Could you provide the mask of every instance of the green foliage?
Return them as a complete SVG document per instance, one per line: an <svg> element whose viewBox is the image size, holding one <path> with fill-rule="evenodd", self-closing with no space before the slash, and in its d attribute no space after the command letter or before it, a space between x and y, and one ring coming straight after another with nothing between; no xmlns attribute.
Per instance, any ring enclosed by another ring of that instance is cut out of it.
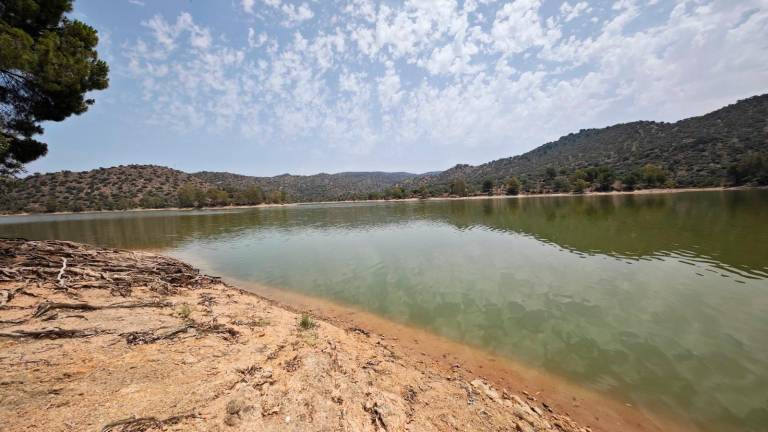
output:
<svg viewBox="0 0 768 432"><path fill-rule="evenodd" d="M494 194L493 193L494 184L493 180L489 179L485 179L482 184L482 193L490 195Z"/></svg>
<svg viewBox="0 0 768 432"><path fill-rule="evenodd" d="M554 179L553 184L553 192L569 192L571 189L571 185L567 177L563 176L559 176Z"/></svg>
<svg viewBox="0 0 768 432"><path fill-rule="evenodd" d="M177 315L182 318L184 319L188 319L191 315L192 311L189 305L185 303L180 306L180 307L177 311Z"/></svg>
<svg viewBox="0 0 768 432"><path fill-rule="evenodd" d="M451 183L450 190L450 195L456 195L462 197L466 197L468 194L468 188L465 181L462 179L456 179Z"/></svg>
<svg viewBox="0 0 768 432"><path fill-rule="evenodd" d="M239 205L256 205L264 203L264 195L260 187L254 185L250 185L244 190L237 194L237 200L236 200Z"/></svg>
<svg viewBox="0 0 768 432"><path fill-rule="evenodd" d="M521 184L517 177L513 176L507 181L506 186L506 191L507 195L518 195L520 192L521 188Z"/></svg>
<svg viewBox="0 0 768 432"><path fill-rule="evenodd" d="M663 169L653 164L645 164L640 170L640 177L642 181L646 187L655 187L662 186L666 182L667 178L666 174Z"/></svg>
<svg viewBox="0 0 768 432"><path fill-rule="evenodd" d="M14 0L5 2L0 7L0 175L14 175L26 164L46 154L48 145L33 138L44 131L40 125L43 121L61 121L74 114L83 114L94 101L84 97L89 91L105 89L108 85L108 65L97 57L96 47L98 42L97 32L91 27L79 21L64 16L72 10L72 0Z"/></svg>
<svg viewBox="0 0 768 432"><path fill-rule="evenodd" d="M545 169L545 178L548 180L552 180L556 177L557 173L556 169L554 167L550 166Z"/></svg>
<svg viewBox="0 0 768 432"><path fill-rule="evenodd" d="M177 201L178 207L183 208L189 208L194 207L199 205L198 199L204 192L200 189L191 184L186 184L178 189L177 196Z"/></svg>
<svg viewBox="0 0 768 432"><path fill-rule="evenodd" d="M577 178L573 183L573 192L579 194L583 193L589 189L590 185L586 180L579 178Z"/></svg>
<svg viewBox="0 0 768 432"><path fill-rule="evenodd" d="M762 185L768 185L768 153L759 154L755 153L747 155L741 162L732 164L728 168L727 173L730 184L735 185L753 184Z"/></svg>
<svg viewBox="0 0 768 432"><path fill-rule="evenodd" d="M316 324L314 320L310 315L306 314L302 314L298 322L298 325L300 329L307 330L312 329Z"/></svg>

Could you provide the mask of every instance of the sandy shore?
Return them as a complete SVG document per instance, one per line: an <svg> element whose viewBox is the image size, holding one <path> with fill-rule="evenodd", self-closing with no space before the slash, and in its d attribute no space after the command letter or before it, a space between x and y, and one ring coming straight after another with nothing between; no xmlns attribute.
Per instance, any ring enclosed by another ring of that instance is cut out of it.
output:
<svg viewBox="0 0 768 432"><path fill-rule="evenodd" d="M532 370L511 368L501 360L485 355L475 360L466 347L366 315L351 316L352 311L335 311L313 302L316 317L309 328L301 328L299 309L284 306L283 299L269 300L204 275L185 263L156 254L97 248L68 242L52 241L0 240L0 413L4 430L17 431L259 430L430 431L497 430L520 431L666 431L676 429L647 417L644 413L564 384L537 378ZM352 323L367 321L365 328Z"/></svg>

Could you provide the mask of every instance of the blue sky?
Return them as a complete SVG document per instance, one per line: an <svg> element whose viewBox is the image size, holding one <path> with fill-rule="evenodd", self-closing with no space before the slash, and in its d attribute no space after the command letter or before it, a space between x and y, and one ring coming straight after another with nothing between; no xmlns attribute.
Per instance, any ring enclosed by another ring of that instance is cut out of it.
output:
<svg viewBox="0 0 768 432"><path fill-rule="evenodd" d="M768 0L683 0L553 1L434 0L394 1L343 0L224 0L220 1L76 0L73 16L94 26L100 33L100 55L111 64L110 89L94 94L96 105L83 115L45 126L49 155L29 165L28 172L89 169L131 163L153 163L187 171L218 170L257 175L374 170L423 172L447 168L457 163L480 163L521 153L574 131L636 120L672 121L706 112L768 90Z"/></svg>

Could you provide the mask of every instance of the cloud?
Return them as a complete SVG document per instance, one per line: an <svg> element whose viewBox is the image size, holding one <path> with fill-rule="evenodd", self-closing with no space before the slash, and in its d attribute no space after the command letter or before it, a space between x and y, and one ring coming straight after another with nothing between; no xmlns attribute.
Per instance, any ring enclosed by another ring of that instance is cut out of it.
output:
<svg viewBox="0 0 768 432"><path fill-rule="evenodd" d="M416 148L433 159L438 155L451 162L476 161L515 154L574 130L636 119L672 120L706 111L768 88L768 7L764 0L745 0L736 4L726 0L683 1L671 7L646 1L620 0L608 8L590 8L586 2L566 2L550 11L538 0L494 1L408 0L399 5L360 0L337 3L260 0L267 12L256 11L256 0L243 0L239 6L254 17L235 39L224 37L225 30L207 27L183 11L171 20L158 14L144 23L145 34L124 46L128 72L140 86L144 107L151 110L150 120L188 134L201 129L224 137L241 136L258 145L283 146L311 151L333 151L348 155L408 155Z"/></svg>

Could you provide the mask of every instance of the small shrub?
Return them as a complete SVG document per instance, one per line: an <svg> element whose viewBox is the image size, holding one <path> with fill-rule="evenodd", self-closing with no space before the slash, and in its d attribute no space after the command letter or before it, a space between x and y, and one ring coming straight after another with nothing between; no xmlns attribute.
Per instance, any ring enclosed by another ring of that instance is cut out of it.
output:
<svg viewBox="0 0 768 432"><path fill-rule="evenodd" d="M312 317L307 314L302 314L302 315L299 320L298 324L300 328L304 330L308 330L312 328L316 325Z"/></svg>
<svg viewBox="0 0 768 432"><path fill-rule="evenodd" d="M183 304L177 311L178 316L182 318L186 319L190 316L192 311L188 304Z"/></svg>

